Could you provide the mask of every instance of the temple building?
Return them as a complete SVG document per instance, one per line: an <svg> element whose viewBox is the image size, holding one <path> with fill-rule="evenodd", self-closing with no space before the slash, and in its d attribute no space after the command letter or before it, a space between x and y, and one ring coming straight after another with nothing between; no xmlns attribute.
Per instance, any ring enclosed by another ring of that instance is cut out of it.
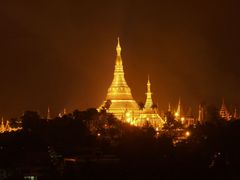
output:
<svg viewBox="0 0 240 180"><path fill-rule="evenodd" d="M237 109L235 107L234 112L233 118L235 119L239 119L239 117L237 113Z"/></svg>
<svg viewBox="0 0 240 180"><path fill-rule="evenodd" d="M10 126L8 119L5 124L3 119L2 117L0 128L0 133L9 132L17 131L18 130L23 129L20 127L14 128Z"/></svg>
<svg viewBox="0 0 240 180"><path fill-rule="evenodd" d="M179 97L178 107L177 105L177 111L174 113L176 120L180 121L182 117L182 112L181 101Z"/></svg>
<svg viewBox="0 0 240 180"><path fill-rule="evenodd" d="M47 114L47 118L45 119L49 120L53 119L51 118L51 114L49 106L48 107Z"/></svg>
<svg viewBox="0 0 240 180"><path fill-rule="evenodd" d="M199 104L198 113L198 122L201 123L201 124L205 122L205 120L206 108L203 106L205 105Z"/></svg>
<svg viewBox="0 0 240 180"><path fill-rule="evenodd" d="M195 124L196 123L195 120L193 112L191 107L189 107L187 112L184 117L181 118L183 124L187 127L188 127Z"/></svg>
<svg viewBox="0 0 240 180"><path fill-rule="evenodd" d="M151 88L151 84L148 76L147 88L146 99L146 100L143 111L141 112L140 116L140 120L138 124L139 125L141 126L145 124L143 123L149 122L153 127L158 128L162 128L164 121L160 116L157 111L157 108L154 108L153 105L152 95Z"/></svg>
<svg viewBox="0 0 240 180"><path fill-rule="evenodd" d="M139 107L137 103L133 98L132 93L131 95L131 90L128 85L125 79L124 73L123 64L121 56L121 48L119 38L118 39L118 43L116 49L117 54L115 64L114 77L112 83L108 89L106 99L100 108L105 108L103 107L107 104L106 103L110 102L109 107L106 108L108 113L113 113L118 119L129 122L130 123L136 123L138 117L140 112Z"/></svg>
<svg viewBox="0 0 240 180"><path fill-rule="evenodd" d="M219 113L220 117L226 120L230 120L232 118L225 104L224 100L223 99L222 103Z"/></svg>
<svg viewBox="0 0 240 180"><path fill-rule="evenodd" d="M62 118L64 115L67 115L67 111L65 107L63 110L63 111L58 114L58 117Z"/></svg>

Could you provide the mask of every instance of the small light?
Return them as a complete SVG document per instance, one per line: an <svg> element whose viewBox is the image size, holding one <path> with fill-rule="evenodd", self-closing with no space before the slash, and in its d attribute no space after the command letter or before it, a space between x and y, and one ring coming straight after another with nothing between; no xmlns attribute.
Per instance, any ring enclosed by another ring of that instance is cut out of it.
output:
<svg viewBox="0 0 240 180"><path fill-rule="evenodd" d="M188 131L184 134L188 137L190 136L190 132Z"/></svg>
<svg viewBox="0 0 240 180"><path fill-rule="evenodd" d="M129 117L130 117L130 113L126 113L126 116Z"/></svg>
<svg viewBox="0 0 240 180"><path fill-rule="evenodd" d="M102 135L99 133L96 135L99 137Z"/></svg>
<svg viewBox="0 0 240 180"><path fill-rule="evenodd" d="M176 117L180 115L176 112L175 115Z"/></svg>

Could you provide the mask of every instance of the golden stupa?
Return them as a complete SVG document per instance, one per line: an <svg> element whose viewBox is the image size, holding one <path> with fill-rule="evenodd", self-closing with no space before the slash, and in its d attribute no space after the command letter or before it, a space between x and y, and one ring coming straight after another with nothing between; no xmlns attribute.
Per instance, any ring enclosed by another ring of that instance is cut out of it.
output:
<svg viewBox="0 0 240 180"><path fill-rule="evenodd" d="M118 37L118 41L116 49L117 54L116 58L114 74L114 77L110 87L108 89L107 95L105 100L102 106L104 106L105 103L110 100L110 107L106 110L110 113L113 113L118 119L126 121L130 123L134 123L139 116L139 108L131 93L131 90L127 84L126 79L125 81L124 73L123 64L121 56L121 48L119 39Z"/></svg>

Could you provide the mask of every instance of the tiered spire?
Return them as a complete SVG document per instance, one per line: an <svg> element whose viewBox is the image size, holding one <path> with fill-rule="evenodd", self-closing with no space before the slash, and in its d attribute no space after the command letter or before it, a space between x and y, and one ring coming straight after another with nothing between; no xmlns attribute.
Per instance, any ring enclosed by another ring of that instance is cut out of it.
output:
<svg viewBox="0 0 240 180"><path fill-rule="evenodd" d="M116 49L117 53L117 56L121 56L121 51L120 40L118 36L118 41Z"/></svg>
<svg viewBox="0 0 240 180"><path fill-rule="evenodd" d="M176 117L180 118L181 116L181 99L179 97L179 100L177 110L175 114Z"/></svg>
<svg viewBox="0 0 240 180"><path fill-rule="evenodd" d="M168 112L171 112L171 104L169 102L168 107Z"/></svg>
<svg viewBox="0 0 240 180"><path fill-rule="evenodd" d="M238 119L237 109L235 107L234 112L233 118L235 119Z"/></svg>
<svg viewBox="0 0 240 180"><path fill-rule="evenodd" d="M223 98L221 108L219 113L220 117L224 119L229 120L231 119L231 116L225 104L225 102Z"/></svg>
<svg viewBox="0 0 240 180"><path fill-rule="evenodd" d="M122 64L121 51L120 40L118 36L118 39L116 49L117 54L116 59L114 74L114 77L111 85L109 89L108 88L107 100L120 99L133 99L130 88L128 86L125 79L124 75L123 62Z"/></svg>
<svg viewBox="0 0 240 180"><path fill-rule="evenodd" d="M9 124L9 121L7 119L5 129L6 131L10 131L10 127L11 128Z"/></svg>
<svg viewBox="0 0 240 180"><path fill-rule="evenodd" d="M47 116L47 120L50 120L51 119L51 115L49 105L48 107Z"/></svg>
<svg viewBox="0 0 240 180"><path fill-rule="evenodd" d="M159 115L157 111L157 110L152 108L153 106L152 94L151 89L151 85L149 76L148 75L147 89L146 96L146 100L143 112L140 115L140 122L143 126L146 121L150 123L151 125L159 130L159 128L162 128L164 122L162 118Z"/></svg>
<svg viewBox="0 0 240 180"><path fill-rule="evenodd" d="M63 110L63 115L67 115L67 111L65 107Z"/></svg>
<svg viewBox="0 0 240 180"><path fill-rule="evenodd" d="M1 121L1 125L0 130L1 133L5 131L5 129L3 117L2 117Z"/></svg>
<svg viewBox="0 0 240 180"><path fill-rule="evenodd" d="M146 94L147 96L145 104L145 108L147 109L151 109L153 104L152 98L151 85L150 80L148 75L147 89L147 93Z"/></svg>
<svg viewBox="0 0 240 180"><path fill-rule="evenodd" d="M200 104L199 103L198 116L198 120L201 124L203 122L204 118L204 110L202 105Z"/></svg>

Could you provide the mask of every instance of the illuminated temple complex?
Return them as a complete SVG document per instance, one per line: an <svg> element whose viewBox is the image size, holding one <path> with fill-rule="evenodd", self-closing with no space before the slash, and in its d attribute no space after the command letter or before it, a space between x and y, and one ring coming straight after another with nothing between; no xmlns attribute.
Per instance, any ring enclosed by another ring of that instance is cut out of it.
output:
<svg viewBox="0 0 240 180"><path fill-rule="evenodd" d="M131 124L137 126L143 126L147 122L151 124L155 128L161 129L166 119L166 116L164 119L160 116L157 108L153 106L152 94L151 89L151 83L149 77L148 78L147 86L146 99L143 109L141 109L133 97L130 89L125 79L124 72L123 63L121 55L121 48L119 39L118 37L118 41L116 49L116 56L114 74L113 81L108 89L106 98L102 105L100 106L99 110L103 108L108 112L113 114L120 120ZM184 113L183 109L181 105L181 101L179 97L179 100L176 111L172 111L169 104L168 112L172 113L176 120L187 127L196 124L197 122L202 123L205 121L206 108L200 104L198 112L198 118L195 118L191 107ZM220 117L226 120L234 119L238 119L239 117L237 114L237 109L235 109L233 117L229 112L223 100L222 105L219 112Z"/></svg>
<svg viewBox="0 0 240 180"><path fill-rule="evenodd" d="M107 95L105 100L101 107L105 106L106 102L110 102L109 106L110 107L106 108L108 112L113 114L119 119L134 125L141 126L147 121L152 125L155 127L162 127L163 121L161 117L159 115L156 110L152 109L153 102L152 99L152 94L150 88L150 84L151 86L149 79L147 86L148 90L146 94L147 96L145 105L143 110L140 110L138 105L136 101L134 99L132 95L131 90L128 85L125 79L124 74L123 64L121 56L121 48L119 39L118 37L118 41L116 49L117 54L115 63L115 67L113 80L109 88L108 89Z"/></svg>

